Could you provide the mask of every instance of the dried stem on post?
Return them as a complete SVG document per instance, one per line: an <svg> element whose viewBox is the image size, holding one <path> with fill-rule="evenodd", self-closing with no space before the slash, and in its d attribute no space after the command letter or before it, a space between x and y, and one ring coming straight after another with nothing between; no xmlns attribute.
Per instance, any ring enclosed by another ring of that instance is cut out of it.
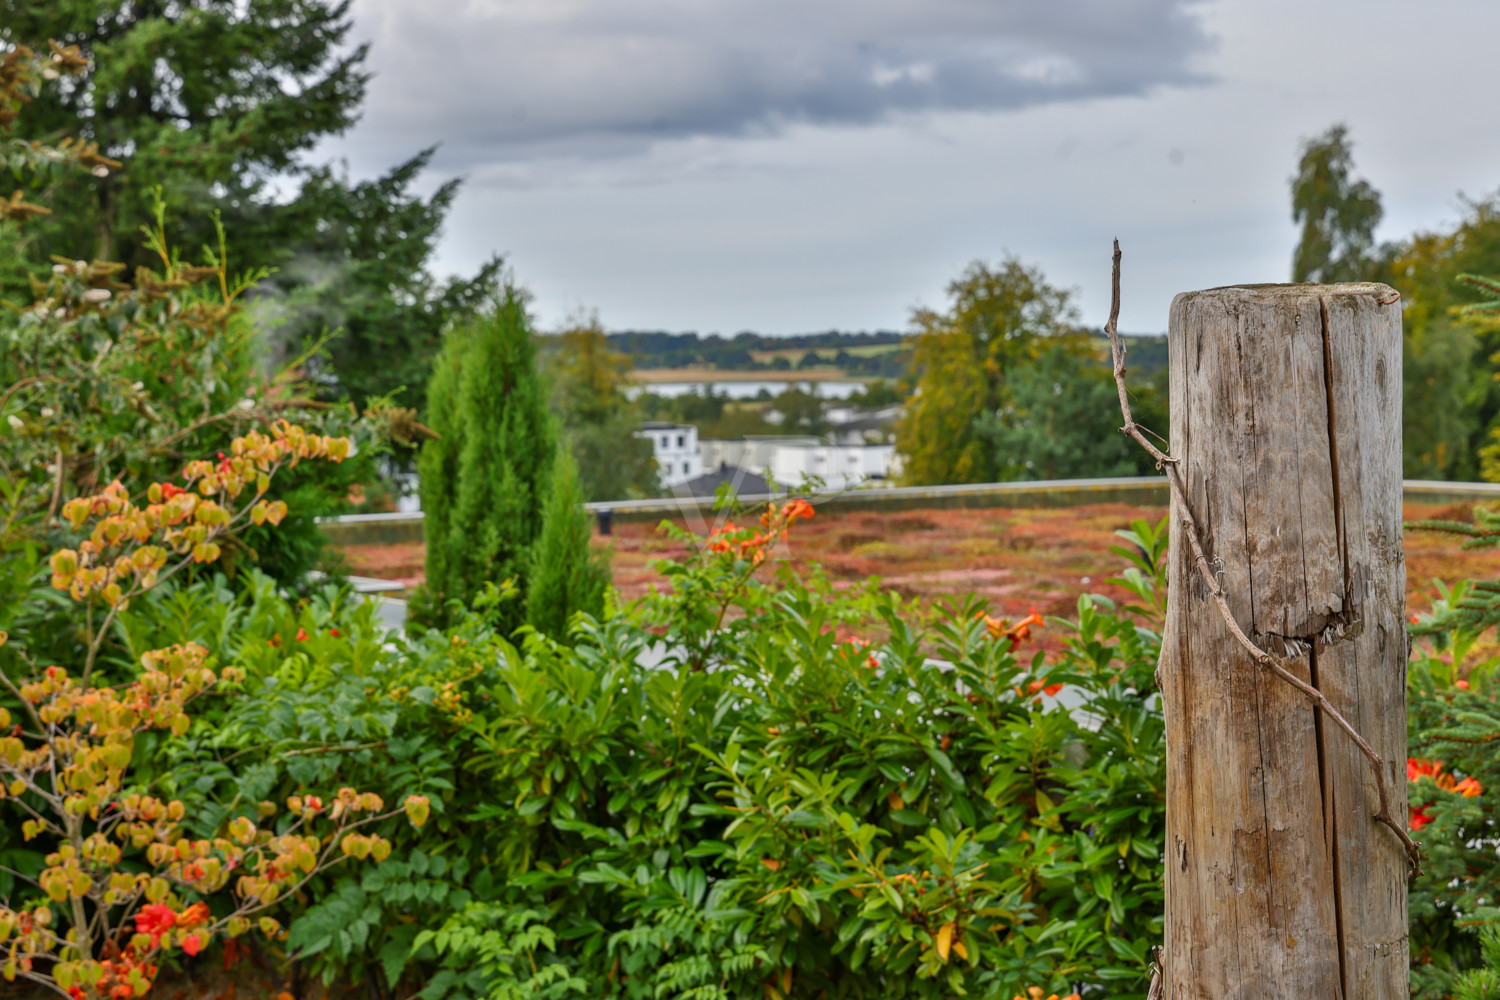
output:
<svg viewBox="0 0 1500 1000"><path fill-rule="evenodd" d="M1124 424L1120 429L1146 450L1166 473L1176 512L1192 551L1193 562L1211 594L1232 637L1258 664L1305 695L1319 711L1347 734L1369 761L1377 786L1379 807L1373 818L1389 827L1401 841L1408 860L1410 879L1422 874L1420 849L1404 828L1392 817L1389 806L1390 796L1385 776L1383 758L1318 689L1290 672L1278 658L1256 645L1239 626L1228 604L1223 589L1205 557L1199 528L1192 512L1177 461L1154 445L1133 420L1126 385L1125 349L1116 330L1120 308L1121 254L1119 242L1114 240L1112 260L1112 294L1110 314L1104 329L1110 340L1114 377Z"/></svg>

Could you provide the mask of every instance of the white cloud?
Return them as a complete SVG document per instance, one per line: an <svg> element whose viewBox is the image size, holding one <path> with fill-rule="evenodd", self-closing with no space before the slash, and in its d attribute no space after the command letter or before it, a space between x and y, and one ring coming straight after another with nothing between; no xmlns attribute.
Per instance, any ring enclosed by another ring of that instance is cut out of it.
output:
<svg viewBox="0 0 1500 1000"><path fill-rule="evenodd" d="M1100 323L1108 306L1108 240L1119 235L1126 251L1124 329L1161 330L1174 292L1229 283L1286 280L1294 237L1287 192L1299 141L1340 120L1351 124L1358 170L1386 195L1385 239L1448 223L1459 214L1456 193L1487 194L1500 185L1500 103L1488 101L1500 7L1491 0L1368 0L1355 19L1341 0L1222 0L1185 8L1164 3L918 0L822 1L554 0L420 4L407 0L355 0L356 34L374 39L375 79L364 123L331 150L349 156L356 174L378 172L433 141L446 144L433 180L466 174L440 253L444 268L471 270L495 251L505 252L545 322L556 323L577 307L597 307L606 326L710 331L902 328L912 305L942 305L944 285L970 260L1015 251L1061 285L1079 287L1085 316Z"/></svg>

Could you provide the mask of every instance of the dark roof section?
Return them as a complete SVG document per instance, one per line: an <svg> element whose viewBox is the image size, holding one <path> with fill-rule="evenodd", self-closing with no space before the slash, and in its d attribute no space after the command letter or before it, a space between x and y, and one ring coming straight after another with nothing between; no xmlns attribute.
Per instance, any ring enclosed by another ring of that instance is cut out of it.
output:
<svg viewBox="0 0 1500 1000"><path fill-rule="evenodd" d="M739 494L746 496L766 494L770 492L768 482L764 477L739 467L721 463L720 467L674 487L674 492L679 496L710 497L716 495L718 488L725 482L730 483Z"/></svg>

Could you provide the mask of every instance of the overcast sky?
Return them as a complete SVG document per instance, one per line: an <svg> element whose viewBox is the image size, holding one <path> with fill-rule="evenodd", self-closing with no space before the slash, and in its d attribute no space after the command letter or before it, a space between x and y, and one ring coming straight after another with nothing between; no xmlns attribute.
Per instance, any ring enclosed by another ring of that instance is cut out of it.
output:
<svg viewBox="0 0 1500 1000"><path fill-rule="evenodd" d="M1014 253L1078 295L1086 320L1102 324L1107 308L1109 239L1118 235L1126 252L1123 330L1162 331L1173 293L1220 284L1287 280L1294 237L1287 188L1301 141L1340 120L1350 125L1358 170L1385 196L1384 240L1454 223L1461 211L1460 193L1481 197L1500 189L1500 4L1492 0L1214 0L437 0L354 0L355 37L372 42L373 80L361 124L320 153L346 158L354 176L374 175L429 144L442 143L429 182L466 177L439 251L440 271L470 271L493 252L504 253L546 327L594 309L608 328L712 332L904 329L913 306L943 306L945 286L970 260Z"/></svg>

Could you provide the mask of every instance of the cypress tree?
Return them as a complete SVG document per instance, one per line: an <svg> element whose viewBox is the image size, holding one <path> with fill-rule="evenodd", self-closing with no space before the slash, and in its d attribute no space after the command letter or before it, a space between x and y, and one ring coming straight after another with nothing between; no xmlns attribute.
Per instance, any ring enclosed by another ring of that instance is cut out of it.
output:
<svg viewBox="0 0 1500 1000"><path fill-rule="evenodd" d="M544 513L541 534L532 553L526 619L540 631L556 639L564 639L572 613L583 611L596 617L602 614L606 589L609 583L608 565L604 558L592 551L590 544L591 530L584 506L577 466L565 449L557 457L550 493Z"/></svg>
<svg viewBox="0 0 1500 1000"><path fill-rule="evenodd" d="M420 461L422 499L425 516L427 591L430 620L441 623L443 602L455 598L470 603L486 582L514 579L522 600L501 606L501 626L508 631L522 623L532 543L539 536L556 450L556 433L536 365L536 352L524 306L523 292L508 285L490 310L450 333L429 386L429 424L442 438L425 444Z"/></svg>
<svg viewBox="0 0 1500 1000"><path fill-rule="evenodd" d="M409 615L415 621L433 624L440 623L447 580L446 546L441 542L448 537L458 479L458 458L461 435L456 403L462 367L472 331L472 326L450 329L436 360L427 388L428 400L426 424L438 436L423 443L418 460L420 502L424 517L426 585L413 595Z"/></svg>

